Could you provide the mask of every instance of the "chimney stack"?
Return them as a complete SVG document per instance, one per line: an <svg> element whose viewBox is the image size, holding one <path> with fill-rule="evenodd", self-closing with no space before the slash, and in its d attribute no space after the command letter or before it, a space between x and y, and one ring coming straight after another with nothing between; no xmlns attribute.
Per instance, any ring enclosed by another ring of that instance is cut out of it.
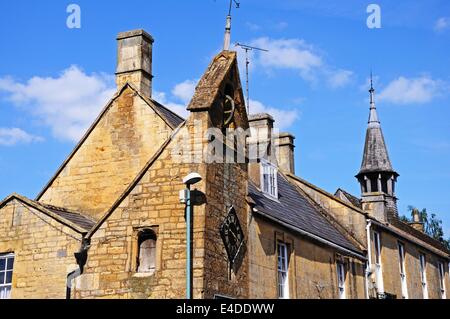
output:
<svg viewBox="0 0 450 319"><path fill-rule="evenodd" d="M295 138L292 134L286 133L280 133L275 139L276 154L278 165L281 171L295 175L295 171L294 150L295 147L294 142Z"/></svg>
<svg viewBox="0 0 450 319"><path fill-rule="evenodd" d="M128 82L135 86L141 93L147 97L151 98L152 92L152 46L154 41L151 35L143 30L132 30L134 31L122 32L117 36L118 46L118 58L116 74L116 83L119 88Z"/></svg>
<svg viewBox="0 0 450 319"><path fill-rule="evenodd" d="M409 223L410 225L411 226L417 230L424 232L424 224L420 215L420 213L418 209L414 209L412 213L413 215L413 222Z"/></svg>
<svg viewBox="0 0 450 319"><path fill-rule="evenodd" d="M273 126L274 120L272 116L266 113L260 113L258 114L253 114L248 116L248 120L250 128L251 136L248 137L249 153L250 151L249 158L252 161L258 160L262 158L267 160L273 163L272 156L272 143L271 143L273 131Z"/></svg>

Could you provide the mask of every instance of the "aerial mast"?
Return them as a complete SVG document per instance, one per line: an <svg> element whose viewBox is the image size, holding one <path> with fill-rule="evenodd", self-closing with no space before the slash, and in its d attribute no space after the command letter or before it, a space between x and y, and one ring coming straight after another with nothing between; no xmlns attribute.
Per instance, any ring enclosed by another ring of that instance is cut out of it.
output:
<svg viewBox="0 0 450 319"><path fill-rule="evenodd" d="M249 64L250 66L249 51L255 50L265 52L269 52L268 50L251 46L243 44L237 43L234 45L237 46L244 50L245 50L246 56L246 85L247 105L247 113L250 114L250 104L249 85Z"/></svg>

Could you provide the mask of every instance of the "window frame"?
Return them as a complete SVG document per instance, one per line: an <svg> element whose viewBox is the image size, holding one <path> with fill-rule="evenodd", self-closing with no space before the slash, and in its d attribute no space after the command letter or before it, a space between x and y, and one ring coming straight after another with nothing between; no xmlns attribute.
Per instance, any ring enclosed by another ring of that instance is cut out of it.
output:
<svg viewBox="0 0 450 319"><path fill-rule="evenodd" d="M3 268L1 270L0 268L0 273L3 273L3 280L0 284L0 291L4 289L6 292L4 297L0 297L0 299L10 299L11 297L12 285L14 272L15 254L13 253L7 253L3 254L0 254L0 259L5 260L5 264ZM7 283L8 276L6 275L10 272L10 282ZM10 262L10 260L12 260L12 264L11 268L8 267Z"/></svg>
<svg viewBox="0 0 450 319"><path fill-rule="evenodd" d="M427 265L426 254L424 253L420 253L419 256L420 271L421 277L421 281L422 289L423 299L429 299L428 289L427 276L426 269L427 271Z"/></svg>
<svg viewBox="0 0 450 319"><path fill-rule="evenodd" d="M438 265L439 280L440 286L440 293L441 299L445 299L447 298L446 295L445 276L445 271L444 264L441 260L440 262L439 260Z"/></svg>
<svg viewBox="0 0 450 319"><path fill-rule="evenodd" d="M398 244L399 267L401 283L402 293L402 298L404 299L409 299L407 283L406 266L406 261L405 244L399 241Z"/></svg>
<svg viewBox="0 0 450 319"><path fill-rule="evenodd" d="M161 243L159 239L159 225L151 225L145 226L133 227L133 233L131 243L131 248L132 254L130 262L127 267L128 271L133 274L133 277L145 277L152 276L160 269L161 265ZM140 262L139 260L140 254L141 234L146 232L152 233L155 240L155 260L154 269L150 272L138 272Z"/></svg>
<svg viewBox="0 0 450 319"><path fill-rule="evenodd" d="M264 159L260 159L260 174L261 178L260 179L261 187L260 187L263 193L273 198L278 199L278 168L274 164ZM266 187L266 180L265 176L267 176L267 189Z"/></svg>
<svg viewBox="0 0 450 319"><path fill-rule="evenodd" d="M290 299L289 274L289 246L286 242L277 241L276 250L277 248L277 294L279 299ZM281 251L284 254L280 254Z"/></svg>
<svg viewBox="0 0 450 319"><path fill-rule="evenodd" d="M342 261L338 260L336 263L337 275L338 287L339 299L347 299L346 292L346 280L347 274L346 276L347 271L346 270L345 263Z"/></svg>

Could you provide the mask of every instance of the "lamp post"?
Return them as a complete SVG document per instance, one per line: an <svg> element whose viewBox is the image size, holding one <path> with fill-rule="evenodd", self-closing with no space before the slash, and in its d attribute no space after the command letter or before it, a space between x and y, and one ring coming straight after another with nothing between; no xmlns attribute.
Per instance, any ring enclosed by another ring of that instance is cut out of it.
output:
<svg viewBox="0 0 450 319"><path fill-rule="evenodd" d="M202 177L196 172L190 174L183 178L183 182L186 186L186 189L180 192L180 200L185 203L186 234L186 299L192 299L192 256L191 258L192 250L192 216L191 193L191 186L201 181Z"/></svg>

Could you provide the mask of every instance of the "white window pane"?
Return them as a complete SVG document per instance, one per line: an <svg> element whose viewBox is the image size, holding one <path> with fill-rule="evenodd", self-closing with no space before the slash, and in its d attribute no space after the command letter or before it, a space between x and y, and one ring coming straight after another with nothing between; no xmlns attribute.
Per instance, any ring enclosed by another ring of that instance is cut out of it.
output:
<svg viewBox="0 0 450 319"><path fill-rule="evenodd" d="M12 277L13 273L12 271L8 271L7 273L6 271L6 278L5 283L7 284L11 284L12 282Z"/></svg>
<svg viewBox="0 0 450 319"><path fill-rule="evenodd" d="M155 269L156 251L156 241L152 239L147 239L141 243L139 251L139 265L138 272L150 272L154 270Z"/></svg>
<svg viewBox="0 0 450 319"><path fill-rule="evenodd" d="M6 275L5 277L5 272L0 272L0 285L6 284L5 283L5 279Z"/></svg>
<svg viewBox="0 0 450 319"><path fill-rule="evenodd" d="M10 299L11 287L0 287L0 299Z"/></svg>
<svg viewBox="0 0 450 319"><path fill-rule="evenodd" d="M6 268L6 259L2 258L0 258L0 271L5 270Z"/></svg>
<svg viewBox="0 0 450 319"><path fill-rule="evenodd" d="M8 258L7 261L7 268L5 269L9 270L12 270L13 268L14 261L14 257L10 257L12 258Z"/></svg>

